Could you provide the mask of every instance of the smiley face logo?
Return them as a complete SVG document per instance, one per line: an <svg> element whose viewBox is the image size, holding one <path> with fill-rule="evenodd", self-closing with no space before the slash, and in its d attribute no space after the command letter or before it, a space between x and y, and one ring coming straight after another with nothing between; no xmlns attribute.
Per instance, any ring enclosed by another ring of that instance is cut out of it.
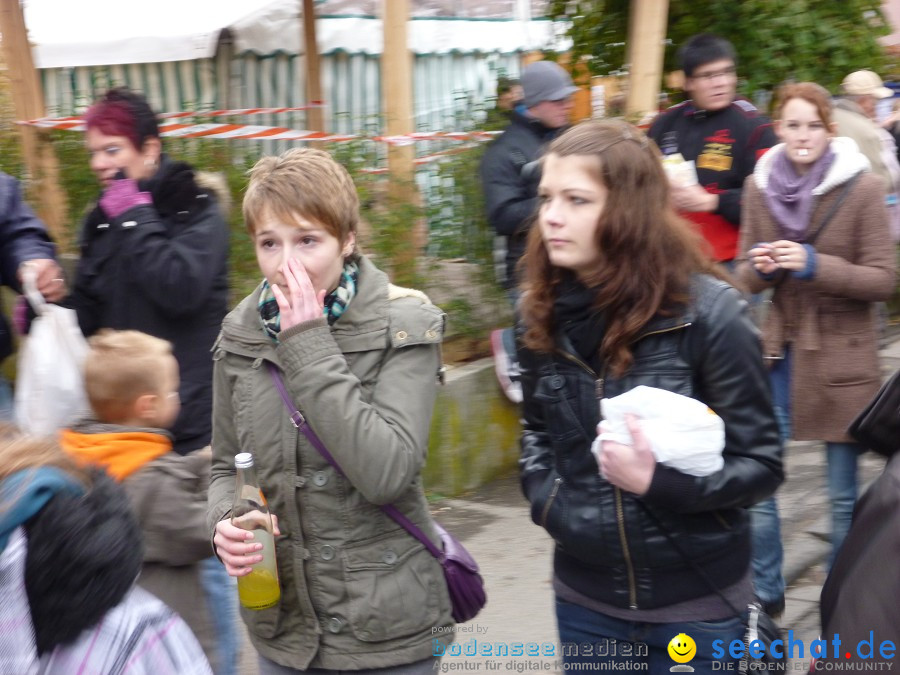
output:
<svg viewBox="0 0 900 675"><path fill-rule="evenodd" d="M687 663L693 659L696 654L696 643L689 635L682 633L678 633L668 644L667 650L671 659L677 663L682 664Z"/></svg>

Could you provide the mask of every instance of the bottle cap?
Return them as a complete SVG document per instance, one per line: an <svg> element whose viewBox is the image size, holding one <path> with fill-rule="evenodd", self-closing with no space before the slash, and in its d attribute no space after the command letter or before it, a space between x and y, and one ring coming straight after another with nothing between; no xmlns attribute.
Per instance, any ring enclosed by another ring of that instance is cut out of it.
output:
<svg viewBox="0 0 900 675"><path fill-rule="evenodd" d="M243 452L236 455L234 459L236 468L248 468L254 466L253 455L247 452Z"/></svg>

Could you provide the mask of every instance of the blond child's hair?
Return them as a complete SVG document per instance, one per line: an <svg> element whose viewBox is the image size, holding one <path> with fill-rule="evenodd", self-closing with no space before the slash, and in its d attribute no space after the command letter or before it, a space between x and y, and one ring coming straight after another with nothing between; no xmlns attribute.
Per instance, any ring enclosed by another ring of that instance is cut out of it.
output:
<svg viewBox="0 0 900 675"><path fill-rule="evenodd" d="M261 221L266 218L275 218L286 224L297 224L298 216L314 221L343 244L351 233L356 234L359 220L359 201L355 186L348 172L325 151L307 148L294 148L280 155L261 158L249 172L249 182L243 201L243 215L249 234L254 235Z"/></svg>
<svg viewBox="0 0 900 675"><path fill-rule="evenodd" d="M165 386L166 369L162 366L166 358L173 358L171 343L138 331L130 330L119 331L104 329L87 340L90 348L84 364L85 390L94 413L99 422L114 424L126 421L131 415L133 406L139 397L149 394L162 394Z"/></svg>
<svg viewBox="0 0 900 675"><path fill-rule="evenodd" d="M43 467L53 467L69 473L87 486L90 482L88 472L80 467L63 451L55 437L36 437L27 434L13 424L0 422L0 480L4 480L11 475L23 470L36 470Z"/></svg>

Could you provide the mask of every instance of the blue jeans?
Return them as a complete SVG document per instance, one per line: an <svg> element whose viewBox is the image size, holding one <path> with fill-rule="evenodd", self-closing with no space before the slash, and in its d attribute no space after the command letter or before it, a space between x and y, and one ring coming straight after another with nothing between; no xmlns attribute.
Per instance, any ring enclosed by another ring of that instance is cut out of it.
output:
<svg viewBox="0 0 900 675"><path fill-rule="evenodd" d="M859 444L843 442L826 442L827 474L828 495L831 507L832 531L831 541L832 549L829 566L833 563L838 551L848 532L858 492L857 481L858 455L864 450ZM775 363L770 373L775 411L783 441L791 437L791 405L790 396L791 354L789 348L785 353L785 359ZM753 546L757 547L757 536L759 536L760 547L765 548L766 537L774 536L774 531L770 525L761 528L757 534L755 518L753 522ZM754 573L756 573L756 556L754 547ZM760 595L761 599L768 600L766 596Z"/></svg>
<svg viewBox="0 0 900 675"><path fill-rule="evenodd" d="M783 564L783 547L780 528L780 521L776 499L773 495L748 509L751 520L751 534L753 581L756 595L764 603L775 603L783 597L785 590L785 583L782 572ZM789 380L791 359L789 350L786 350L785 358L774 362L770 371L770 380L772 389L774 409L782 443L786 443L790 436L790 393Z"/></svg>
<svg viewBox="0 0 900 675"><path fill-rule="evenodd" d="M14 422L14 399L12 389L9 382L4 375L0 375L0 421L7 422Z"/></svg>
<svg viewBox="0 0 900 675"><path fill-rule="evenodd" d="M596 664L623 664L623 668L654 673L668 673L675 663L668 654L668 645L678 634L685 633L696 642L696 654L688 664L697 673L713 673L713 664L736 664L737 660L730 658L728 648L731 640L742 640L745 633L743 617L731 617L723 620L664 623L649 623L621 620L557 599L556 610L562 658L569 670L590 670ZM723 658L713 657L713 640L722 640ZM719 666L718 670L725 670L729 666Z"/></svg>
<svg viewBox="0 0 900 675"><path fill-rule="evenodd" d="M863 449L859 444L850 443L826 442L828 492L831 505L832 534L831 539L832 549L829 565L829 569L833 563L850 527L853 511L857 497L857 480L858 458Z"/></svg>
<svg viewBox="0 0 900 675"><path fill-rule="evenodd" d="M783 547L781 539L780 522L776 499L772 496L754 505L748 509L751 521L751 536L753 583L755 593L762 603L776 603L785 595L785 582L782 571L783 563Z"/></svg>
<svg viewBox="0 0 900 675"><path fill-rule="evenodd" d="M380 668L356 670L338 670L311 668L300 670L280 665L262 656L258 656L258 669L259 675L291 675L302 673L310 675L430 675L440 669L440 657L433 657L409 664Z"/></svg>
<svg viewBox="0 0 900 675"><path fill-rule="evenodd" d="M216 658L217 662L216 675L237 675L239 648L238 621L238 597L235 579L228 575L222 563L215 556L201 560L201 584L211 613L215 636Z"/></svg>

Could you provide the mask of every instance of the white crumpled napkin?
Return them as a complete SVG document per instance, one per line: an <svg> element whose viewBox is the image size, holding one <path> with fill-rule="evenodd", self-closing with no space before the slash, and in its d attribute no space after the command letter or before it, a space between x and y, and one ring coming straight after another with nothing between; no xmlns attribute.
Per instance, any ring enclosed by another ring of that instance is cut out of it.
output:
<svg viewBox="0 0 900 675"><path fill-rule="evenodd" d="M642 385L616 397L602 399L600 403L602 420L598 428L598 435L592 445L592 451L599 461L600 443L605 439L632 446L633 441L625 421L625 414L632 414L638 417L641 428L649 440L657 461L685 473L696 476L707 476L722 469L724 462L722 456L725 440L723 420L703 403L695 399L657 388Z"/></svg>

